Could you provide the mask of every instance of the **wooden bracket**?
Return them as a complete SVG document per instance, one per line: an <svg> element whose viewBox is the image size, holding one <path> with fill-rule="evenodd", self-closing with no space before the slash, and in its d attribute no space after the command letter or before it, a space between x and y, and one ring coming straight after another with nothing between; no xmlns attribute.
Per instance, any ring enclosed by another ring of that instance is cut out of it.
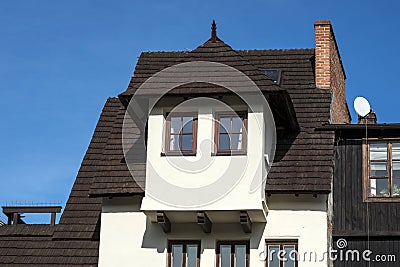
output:
<svg viewBox="0 0 400 267"><path fill-rule="evenodd" d="M248 214L246 211L240 211L240 223L245 233L251 233L252 231L252 223Z"/></svg>
<svg viewBox="0 0 400 267"><path fill-rule="evenodd" d="M198 223L202 228L204 233L211 233L212 226L212 222L211 221L207 215L204 211L201 211L197 212L197 219Z"/></svg>
<svg viewBox="0 0 400 267"><path fill-rule="evenodd" d="M157 223L160 224L160 225L165 233L167 233L171 232L171 224L169 219L166 215L165 212L158 211L157 214Z"/></svg>

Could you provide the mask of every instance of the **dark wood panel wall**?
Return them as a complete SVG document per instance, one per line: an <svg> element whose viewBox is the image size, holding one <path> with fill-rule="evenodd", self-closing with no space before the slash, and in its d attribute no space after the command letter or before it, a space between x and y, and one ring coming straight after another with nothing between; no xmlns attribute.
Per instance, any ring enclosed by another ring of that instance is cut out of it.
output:
<svg viewBox="0 0 400 267"><path fill-rule="evenodd" d="M333 234L336 236L365 236L369 230L370 236L400 236L400 202L388 203L368 203L363 202L363 192L362 188L363 184L362 177L362 139L348 139L346 140L337 140L335 147L335 161L333 191L334 205L333 228Z"/></svg>
<svg viewBox="0 0 400 267"><path fill-rule="evenodd" d="M400 238L376 237L371 237L369 241L364 237L360 238L346 238L346 246L342 248L338 248L336 244L338 238L334 238L334 249L338 251L333 254L337 256L337 258L334 262L334 267L368 267L369 262L371 267L396 267L400 266ZM370 260L370 262L363 260L362 253L367 249L371 251L371 254L365 254ZM359 261L355 260L357 259L356 254L353 255L348 253L349 250L357 250L359 253ZM347 252L347 258L345 257Z"/></svg>

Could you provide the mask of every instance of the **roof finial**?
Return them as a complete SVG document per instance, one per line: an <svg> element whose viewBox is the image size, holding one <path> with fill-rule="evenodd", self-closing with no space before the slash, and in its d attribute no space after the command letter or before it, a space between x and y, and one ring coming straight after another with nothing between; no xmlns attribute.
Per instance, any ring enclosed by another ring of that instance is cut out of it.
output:
<svg viewBox="0 0 400 267"><path fill-rule="evenodd" d="M212 42L213 42L215 43L217 38L216 27L215 19L214 21L213 19L212 26L212 37L211 35Z"/></svg>

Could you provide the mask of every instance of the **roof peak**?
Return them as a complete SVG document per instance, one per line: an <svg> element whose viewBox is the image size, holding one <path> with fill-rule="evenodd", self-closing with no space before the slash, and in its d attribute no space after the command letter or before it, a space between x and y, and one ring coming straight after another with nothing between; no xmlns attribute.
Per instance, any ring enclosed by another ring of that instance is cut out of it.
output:
<svg viewBox="0 0 400 267"><path fill-rule="evenodd" d="M216 23L215 20L213 20L211 30L212 28L211 37L211 41L215 43L217 39L216 27Z"/></svg>

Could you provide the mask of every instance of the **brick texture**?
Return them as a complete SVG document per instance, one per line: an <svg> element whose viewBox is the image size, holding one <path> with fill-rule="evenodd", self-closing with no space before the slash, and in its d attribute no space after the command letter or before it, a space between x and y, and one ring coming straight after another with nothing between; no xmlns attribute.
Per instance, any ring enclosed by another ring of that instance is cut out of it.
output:
<svg viewBox="0 0 400 267"><path fill-rule="evenodd" d="M315 30L315 77L316 87L322 89L327 89L332 91L331 116L331 122L337 124L346 123L350 123L351 119L346 100L345 89L345 83L346 77L331 23L329 20L321 20L315 22L314 26Z"/></svg>

